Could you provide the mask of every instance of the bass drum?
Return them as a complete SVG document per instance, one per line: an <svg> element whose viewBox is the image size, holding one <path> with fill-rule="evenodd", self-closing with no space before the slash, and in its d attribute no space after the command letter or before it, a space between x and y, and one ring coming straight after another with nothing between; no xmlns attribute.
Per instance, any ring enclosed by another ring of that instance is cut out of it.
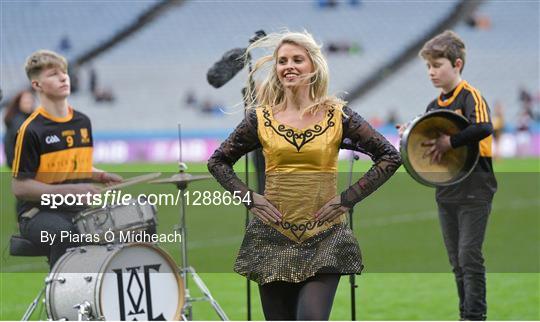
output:
<svg viewBox="0 0 540 322"><path fill-rule="evenodd" d="M422 184L429 186L448 186L458 183L466 178L472 171L478 162L479 156L478 144L464 146L449 150L443 155L440 163L431 163L431 156L423 156L430 147L422 146L422 143L429 140L438 138L441 133L452 136L465 128L470 124L465 117L449 110L436 110L417 117L409 124L403 133L400 143L400 151L404 165L408 173L417 181Z"/></svg>
<svg viewBox="0 0 540 322"><path fill-rule="evenodd" d="M79 306L84 306L86 311L82 318L92 320L180 320L184 301L184 286L173 260L166 252L150 244L135 243L116 245L91 245L71 249L58 260L47 278L46 303L48 317L53 320L79 320Z"/></svg>

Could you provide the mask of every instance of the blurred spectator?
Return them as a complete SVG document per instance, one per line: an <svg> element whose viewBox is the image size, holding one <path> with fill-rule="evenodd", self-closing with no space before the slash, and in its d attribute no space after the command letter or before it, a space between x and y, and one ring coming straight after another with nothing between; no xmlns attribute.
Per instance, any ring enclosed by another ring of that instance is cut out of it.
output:
<svg viewBox="0 0 540 322"><path fill-rule="evenodd" d="M115 102L115 97L113 91L109 88L103 88L99 86L98 81L97 71L92 67L89 71L89 89L92 94L94 101L99 103L102 102Z"/></svg>
<svg viewBox="0 0 540 322"><path fill-rule="evenodd" d="M522 86L519 90L519 100L521 104L521 109L520 113L522 113L527 114L530 120L536 121L540 120L540 115L534 111L534 107L535 101L533 96L526 88Z"/></svg>
<svg viewBox="0 0 540 322"><path fill-rule="evenodd" d="M75 67L70 67L68 70L68 74L70 78L70 84L71 94L76 94L79 90L80 86L79 75L79 71L78 67L74 66Z"/></svg>
<svg viewBox="0 0 540 322"><path fill-rule="evenodd" d="M523 107L527 107L533 103L533 97L525 87L521 86L519 89L519 100L521 103Z"/></svg>
<svg viewBox="0 0 540 322"><path fill-rule="evenodd" d="M197 100L195 92L192 90L188 90L185 95L185 104L186 106L191 108L196 106L197 104Z"/></svg>
<svg viewBox="0 0 540 322"><path fill-rule="evenodd" d="M222 104L216 103L207 98L208 99L205 99L201 105L201 111L204 113L222 116L224 108Z"/></svg>
<svg viewBox="0 0 540 322"><path fill-rule="evenodd" d="M59 51L65 54L69 53L72 47L72 45L70 39L67 35L65 35L61 37L58 47Z"/></svg>
<svg viewBox="0 0 540 322"><path fill-rule="evenodd" d="M6 164L11 170L13 161L15 144L18 130L24 121L28 118L35 108L35 100L32 92L26 90L17 94L9 104L6 109L4 117L4 122L6 126L6 131L4 134L4 152L6 156ZM17 198L15 205L15 214L18 214L22 206L22 202Z"/></svg>
<svg viewBox="0 0 540 322"><path fill-rule="evenodd" d="M93 95L97 89L97 75L96 71L92 66L89 71L89 90Z"/></svg>
<svg viewBox="0 0 540 322"><path fill-rule="evenodd" d="M469 27L481 30L487 30L491 29L491 20L489 16L485 15L479 15L475 13L474 13L469 16L469 17L465 19L465 22Z"/></svg>
<svg viewBox="0 0 540 322"><path fill-rule="evenodd" d="M6 131L4 137L4 150L6 157L6 163L10 169L13 161L15 143L18 129L35 108L35 100L33 94L29 91L25 90L16 95L14 99L9 104L6 109L4 120L6 127Z"/></svg>
<svg viewBox="0 0 540 322"><path fill-rule="evenodd" d="M370 118L368 122L369 122L372 127L377 128L382 127L380 126L384 125L384 121L379 117L378 116L374 116Z"/></svg>
<svg viewBox="0 0 540 322"><path fill-rule="evenodd" d="M494 105L494 111L492 119L493 129L493 135L495 151L494 156L495 159L498 159L500 155L500 141L501 135L504 130L505 123L504 116L504 109L502 104L500 101L496 101Z"/></svg>
<svg viewBox="0 0 540 322"><path fill-rule="evenodd" d="M397 111L393 108L391 109L390 109L387 117L386 124L393 127L398 124L400 124L400 120Z"/></svg>
<svg viewBox="0 0 540 322"><path fill-rule="evenodd" d="M202 102L201 107L201 111L207 113L212 113L212 102L208 99L206 99Z"/></svg>
<svg viewBox="0 0 540 322"><path fill-rule="evenodd" d="M328 54L350 54L352 55L357 54L361 54L363 51L362 47L356 42L346 41L330 41L326 46L326 50Z"/></svg>
<svg viewBox="0 0 540 322"><path fill-rule="evenodd" d="M113 102L115 101L115 97L113 92L112 89L108 88L103 88L105 89L98 88L94 93L94 101L99 103L102 102Z"/></svg>
<svg viewBox="0 0 540 322"><path fill-rule="evenodd" d="M356 7L361 5L361 1L359 0L351 0L345 1L341 0L318 0L317 2L320 8L333 8L344 3L348 3L351 6Z"/></svg>
<svg viewBox="0 0 540 322"><path fill-rule="evenodd" d="M524 108L520 113L518 117L517 124L516 140L517 146L517 156L525 156L529 154L529 149L531 142L530 124L532 120L531 114Z"/></svg>
<svg viewBox="0 0 540 322"><path fill-rule="evenodd" d="M332 7L336 7L338 5L338 1L336 0L318 0L319 7L326 8Z"/></svg>

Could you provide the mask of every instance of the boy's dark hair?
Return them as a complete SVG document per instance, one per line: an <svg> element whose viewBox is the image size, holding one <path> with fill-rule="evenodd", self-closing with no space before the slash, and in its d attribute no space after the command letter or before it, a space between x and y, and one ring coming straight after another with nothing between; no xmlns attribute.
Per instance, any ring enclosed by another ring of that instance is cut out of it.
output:
<svg viewBox="0 0 540 322"><path fill-rule="evenodd" d="M451 63L453 67L455 67L455 63L458 58L462 60L463 63L459 73L461 73L464 67L466 54L465 45L463 41L454 31L447 30L436 36L425 43L419 54L424 60L434 60L440 58L447 58Z"/></svg>

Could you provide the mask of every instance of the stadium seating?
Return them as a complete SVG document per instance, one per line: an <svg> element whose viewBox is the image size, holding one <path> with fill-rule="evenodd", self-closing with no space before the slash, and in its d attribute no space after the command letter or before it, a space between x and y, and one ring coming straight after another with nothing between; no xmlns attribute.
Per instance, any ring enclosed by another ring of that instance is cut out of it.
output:
<svg viewBox="0 0 540 322"><path fill-rule="evenodd" d="M82 68L79 74L82 90L70 99L73 105L90 115L94 122L94 133L174 133L178 122L182 123L184 129L194 135L208 132L224 134L243 117L240 91L246 77L245 71L220 89L214 89L206 83L206 71L227 49L245 46L255 30L277 31L287 26L291 30L307 29L323 44L335 41L353 41L361 45L361 52L353 55L337 54L328 56L331 73L331 93L342 93L361 81L372 71L394 57L402 48L434 26L458 1L398 3L392 2L363 2L357 6L319 7L315 2L199 2L193 1L174 7L154 22ZM7 97L26 82L21 66L27 54L38 48L56 49L63 35L68 35L73 48L67 56L72 58L108 38L155 2L134 2L127 5L118 2L93 4L89 2L65 3L35 1L4 3L1 41L4 54L2 58L2 86ZM522 84L534 88L538 81L538 56L538 3L505 3L488 2L478 10L492 19L492 30L474 30L461 23L456 29L467 42L469 49L464 77L482 90L490 104L496 99L502 100L510 119L517 113L517 87ZM375 116L384 118L390 109L396 109L403 121L422 112L435 92L426 77L423 63L416 59L363 99L351 103L352 107L368 118ZM99 85L114 92L115 102L97 104L88 91L88 69L90 65L97 71ZM185 96L192 91L199 102L208 101L213 105L226 106L227 113L219 115L200 112L200 108L185 106Z"/></svg>

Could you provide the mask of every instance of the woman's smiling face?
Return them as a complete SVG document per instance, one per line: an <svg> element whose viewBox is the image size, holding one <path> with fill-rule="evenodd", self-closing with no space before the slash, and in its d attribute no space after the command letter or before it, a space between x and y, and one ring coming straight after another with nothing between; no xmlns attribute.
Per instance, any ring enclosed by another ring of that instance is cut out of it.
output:
<svg viewBox="0 0 540 322"><path fill-rule="evenodd" d="M284 88L289 88L308 84L310 79L310 75L313 71L313 64L305 48L302 47L295 44L285 43L278 49L277 55L276 70L278 78Z"/></svg>

